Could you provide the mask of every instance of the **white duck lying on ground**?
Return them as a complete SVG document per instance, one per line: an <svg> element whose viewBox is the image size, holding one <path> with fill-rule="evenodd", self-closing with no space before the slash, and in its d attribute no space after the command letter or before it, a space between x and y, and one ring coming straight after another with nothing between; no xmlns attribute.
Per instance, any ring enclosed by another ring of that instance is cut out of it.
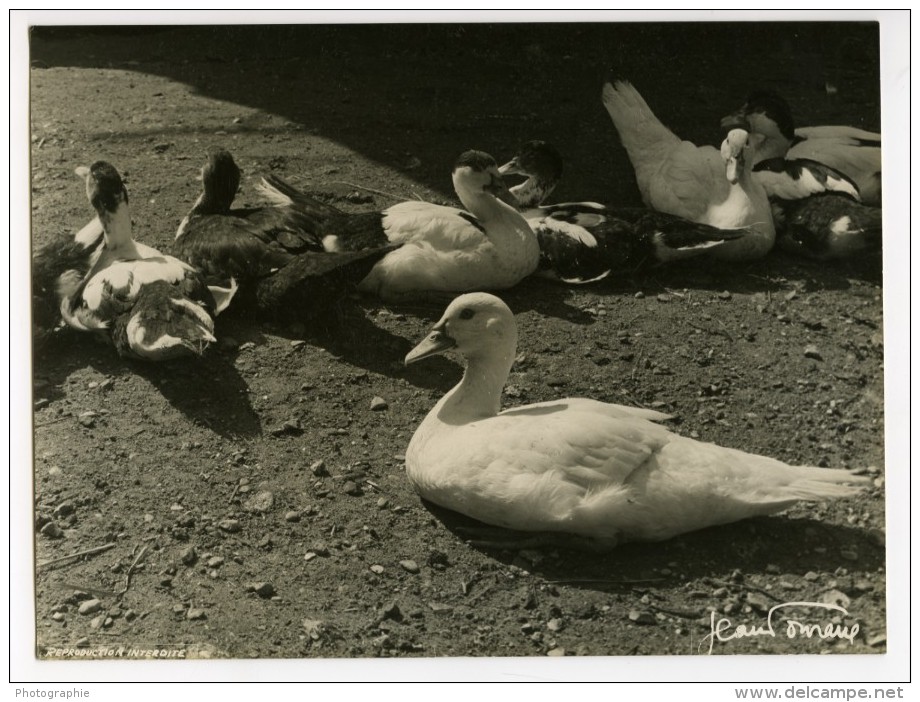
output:
<svg viewBox="0 0 920 702"><path fill-rule="evenodd" d="M880 250L882 242L882 217L880 208L861 203L859 189L850 178L826 165L810 159L800 158L792 159L777 157L760 161L753 169L753 178L762 185L770 201L774 223L777 231L777 246L788 252L823 260L848 258L872 250ZM723 127L731 127L735 124L724 118ZM762 135L751 135L761 140Z"/></svg>
<svg viewBox="0 0 920 702"><path fill-rule="evenodd" d="M87 195L98 216L104 233L99 243L87 247L87 256L74 267L62 272L57 283L61 316L67 325L77 330L103 332L109 335L120 355L150 360L162 360L188 354L200 355L209 343L215 341L213 319L232 299L235 289L208 289L196 270L179 260L133 240L127 191L117 170L106 162L100 161L76 171L85 178ZM92 223L76 236L90 236L93 230Z"/></svg>
<svg viewBox="0 0 920 702"><path fill-rule="evenodd" d="M378 260L396 247L392 245L354 252L329 253L325 251L308 230L314 224L293 202L243 209L231 209L240 181L241 173L231 154L224 149L211 151L202 172L202 193L179 227L172 249L177 256L199 270L208 281L219 283L232 279L239 281L241 288L240 300L233 306L244 307L261 315L279 318L313 319L337 312L344 296L366 277Z"/></svg>
<svg viewBox="0 0 920 702"><path fill-rule="evenodd" d="M512 287L538 268L539 247L535 236L524 218L512 207L499 200L496 195L506 196L507 190L493 158L482 151L467 151L458 159L452 174L455 191L467 211L425 202L411 201L400 203L380 212L344 213L316 200L277 179L266 178L264 191L279 202L294 202L303 214L316 222L312 233L327 251L356 251L393 244L404 244L383 258L360 284L359 289L387 299L400 299L428 292L462 292L477 289L503 289Z"/></svg>
<svg viewBox="0 0 920 702"><path fill-rule="evenodd" d="M723 124L737 124L739 119L744 120L749 131L765 137L755 150L755 163L774 158L813 160L832 168L848 177L858 187L861 201L869 205L881 206L881 134L847 126L826 126L795 128L791 110L787 101L772 91L760 90L751 93L740 110L723 118Z"/></svg>
<svg viewBox="0 0 920 702"><path fill-rule="evenodd" d="M563 532L580 536L606 547L633 540L661 540L701 528L779 511L799 502L853 496L858 490L843 483L865 481L845 471L784 464L777 460L682 437L655 423L669 417L659 412L578 398L546 402L500 411L501 393L516 355L517 333L513 313L499 298L477 292L454 299L428 337L406 355L406 364L455 348L468 362L462 381L437 403L414 433L406 453L407 476L423 498L491 525L523 531Z"/></svg>
<svg viewBox="0 0 920 702"><path fill-rule="evenodd" d="M552 145L539 140L526 143L514 158L498 170L504 175L522 175L527 179L509 190L515 199L509 202L520 209L537 236L541 252L539 274L571 283L591 282L606 277L611 271L634 272L640 268L688 258L712 251L730 241L742 238L746 231L720 229L644 208L609 208L595 202L567 202L550 205L542 204L555 188L562 176L562 157Z"/></svg>
<svg viewBox="0 0 920 702"><path fill-rule="evenodd" d="M763 188L751 176L753 143L745 130L732 130L719 149L709 146L699 147L678 137L658 120L639 93L626 80L603 86L603 101L634 167L637 183L644 203L652 209L723 229L745 229L745 236L717 248L711 255L724 260L753 260L766 255L775 243L775 233L768 200Z"/></svg>

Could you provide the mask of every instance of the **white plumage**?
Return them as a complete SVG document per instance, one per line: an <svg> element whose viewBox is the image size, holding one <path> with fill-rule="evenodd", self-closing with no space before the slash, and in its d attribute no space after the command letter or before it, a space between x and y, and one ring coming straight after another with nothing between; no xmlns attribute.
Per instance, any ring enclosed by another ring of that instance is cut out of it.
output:
<svg viewBox="0 0 920 702"><path fill-rule="evenodd" d="M767 197L763 189L751 176L753 144L744 130L733 130L720 149L710 146L699 147L678 137L658 120L638 91L626 80L603 86L603 101L634 167L638 186L644 203L653 209L723 229L745 228L748 235L712 250L712 255L727 260L747 260L759 258L769 252L775 242L775 233Z"/></svg>
<svg viewBox="0 0 920 702"><path fill-rule="evenodd" d="M668 418L667 414L573 397L500 411L500 396L516 353L517 334L513 314L503 302L490 294L473 293L454 299L428 337L406 356L407 364L454 347L468 361L463 380L437 403L415 432L406 453L407 476L423 498L493 525L527 531L565 532L595 539L608 546L631 540L660 540L693 530L781 510L801 500L818 500L849 496L858 490L843 483L863 481L846 471L788 465L773 459L682 437L655 423Z"/></svg>

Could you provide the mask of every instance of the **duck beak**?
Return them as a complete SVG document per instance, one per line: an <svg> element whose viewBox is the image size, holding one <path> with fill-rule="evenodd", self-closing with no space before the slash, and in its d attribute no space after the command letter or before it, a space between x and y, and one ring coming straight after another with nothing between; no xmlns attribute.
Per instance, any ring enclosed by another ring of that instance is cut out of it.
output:
<svg viewBox="0 0 920 702"><path fill-rule="evenodd" d="M429 335L406 355L404 362L406 365L425 358L442 353L456 346L456 341L445 332L443 323L440 323L434 327Z"/></svg>
<svg viewBox="0 0 920 702"><path fill-rule="evenodd" d="M726 161L726 179L733 185L738 182L739 158L733 157Z"/></svg>
<svg viewBox="0 0 920 702"><path fill-rule="evenodd" d="M518 209L518 203L517 199L509 189L500 175L494 175L489 185L484 189L492 194L498 199L515 209Z"/></svg>
<svg viewBox="0 0 920 702"><path fill-rule="evenodd" d="M520 174L520 167L519 162L517 156L510 161L499 168L499 173L504 176L507 175L513 175Z"/></svg>

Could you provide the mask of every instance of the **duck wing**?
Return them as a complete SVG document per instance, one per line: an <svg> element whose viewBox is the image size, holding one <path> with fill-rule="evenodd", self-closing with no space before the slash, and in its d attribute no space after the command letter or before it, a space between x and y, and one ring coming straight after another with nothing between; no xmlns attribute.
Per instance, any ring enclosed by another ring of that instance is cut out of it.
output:
<svg viewBox="0 0 920 702"><path fill-rule="evenodd" d="M280 242L261 229L240 218L230 215L204 215L191 218L183 233L173 243L172 250L176 256L198 269L209 279L225 280L232 277L243 281L261 278L282 267L294 259L295 255Z"/></svg>

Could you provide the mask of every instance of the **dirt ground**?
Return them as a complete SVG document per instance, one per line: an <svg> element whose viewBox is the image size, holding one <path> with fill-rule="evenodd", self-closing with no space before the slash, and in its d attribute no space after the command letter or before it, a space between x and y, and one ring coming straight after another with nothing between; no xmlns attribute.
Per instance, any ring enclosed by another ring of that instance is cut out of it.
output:
<svg viewBox="0 0 920 702"><path fill-rule="evenodd" d="M172 656L245 658L707 654L712 615L759 626L775 604L793 601L841 603L848 615L803 615L860 629L854 640L783 635L715 642L712 654L877 653L886 652L885 490L881 257L840 264L813 263L777 253L749 265L687 265L575 288L531 279L502 295L518 316L521 351L505 393L505 406L573 395L657 408L677 415L672 427L683 434L801 464L859 469L872 479L860 496L686 535L663 543L626 545L604 556L551 548L490 549L471 546L461 530L471 521L421 502L404 475L403 454L417 423L462 374L457 356L439 357L405 368L402 359L443 311L432 305L390 307L368 297L350 301L341 327L313 329L297 321L275 325L229 313L218 320L219 343L199 361L148 364L126 361L88 335L63 330L34 356L34 472L37 657L110 656L112 647L169 651ZM558 145L567 167L554 199L640 205L630 164L599 98L602 82L613 76L629 77L664 122L695 143L716 143L720 119L757 86L782 92L803 124L843 123L879 129L878 31L874 24L786 25L754 24L416 26L37 29L33 32L31 78L33 247L76 232L92 215L73 168L105 158L126 175L138 240L165 249L198 193L197 175L209 147L226 146L245 172L238 205L255 204L259 174L273 172L349 211L379 210L403 198L454 203L449 170L459 152L476 147L506 161L526 139L541 138ZM51 561L102 545L108 549L75 560Z"/></svg>

